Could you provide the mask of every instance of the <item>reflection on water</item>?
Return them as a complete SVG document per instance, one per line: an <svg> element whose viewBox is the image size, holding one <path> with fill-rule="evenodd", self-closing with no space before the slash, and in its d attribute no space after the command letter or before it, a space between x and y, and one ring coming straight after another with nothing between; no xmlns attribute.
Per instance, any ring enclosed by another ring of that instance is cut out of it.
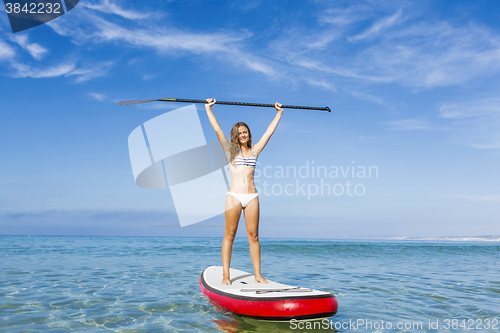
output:
<svg viewBox="0 0 500 333"><path fill-rule="evenodd" d="M211 320L217 324L217 328L222 331L229 333L263 332L267 333L268 332L338 332L338 330L334 329L334 323L331 318L324 321L320 320L310 321L298 321L293 323L287 322L271 322L253 319L246 317L242 317L232 314L227 313L226 317L231 318L229 319Z"/></svg>

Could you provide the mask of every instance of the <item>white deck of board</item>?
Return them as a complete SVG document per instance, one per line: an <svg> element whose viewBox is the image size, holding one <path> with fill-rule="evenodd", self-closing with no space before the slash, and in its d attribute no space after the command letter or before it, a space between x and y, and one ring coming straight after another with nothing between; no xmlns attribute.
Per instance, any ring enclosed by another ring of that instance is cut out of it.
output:
<svg viewBox="0 0 500 333"><path fill-rule="evenodd" d="M204 277L205 281L210 287L225 293L231 294L237 296L241 296L254 297L258 299L281 297L295 297L299 298L303 296L308 297L312 296L329 295L329 293L316 290L312 290L308 288L302 288L295 286L287 285L271 281L268 283L260 283L256 282L253 274L236 269L230 268L230 277L232 284L228 286L221 284L222 278L222 266L211 266L204 271ZM278 290L280 291L266 292L270 290ZM294 289L290 291L286 291L283 289ZM263 293L259 293L256 291L263 291Z"/></svg>

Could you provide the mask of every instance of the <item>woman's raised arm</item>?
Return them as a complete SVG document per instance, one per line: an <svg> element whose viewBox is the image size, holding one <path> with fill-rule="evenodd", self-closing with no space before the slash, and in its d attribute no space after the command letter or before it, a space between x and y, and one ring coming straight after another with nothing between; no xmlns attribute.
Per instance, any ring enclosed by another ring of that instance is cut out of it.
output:
<svg viewBox="0 0 500 333"><path fill-rule="evenodd" d="M212 126L215 131L219 141L222 145L223 143L227 143L228 141L217 120L215 117L211 108L216 102L216 100L212 98L213 99L206 99L207 103L205 106L207 114L207 115Z"/></svg>
<svg viewBox="0 0 500 333"><path fill-rule="evenodd" d="M255 151L256 149L256 155L260 154L260 153L264 148L268 142L270 138L276 129L283 113L282 104L278 103L275 103L275 108L277 111L277 113L275 117L264 134L258 142L252 147Z"/></svg>

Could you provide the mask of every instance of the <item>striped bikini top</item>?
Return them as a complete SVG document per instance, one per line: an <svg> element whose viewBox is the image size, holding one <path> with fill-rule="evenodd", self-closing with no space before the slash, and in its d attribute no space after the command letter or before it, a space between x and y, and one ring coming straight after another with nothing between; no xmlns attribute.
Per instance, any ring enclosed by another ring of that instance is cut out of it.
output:
<svg viewBox="0 0 500 333"><path fill-rule="evenodd" d="M234 158L233 164L230 165L230 167L233 166L246 166L254 168L256 167L256 158L255 153L252 149L251 151L253 152L254 156L254 157L245 158L243 157L238 156Z"/></svg>

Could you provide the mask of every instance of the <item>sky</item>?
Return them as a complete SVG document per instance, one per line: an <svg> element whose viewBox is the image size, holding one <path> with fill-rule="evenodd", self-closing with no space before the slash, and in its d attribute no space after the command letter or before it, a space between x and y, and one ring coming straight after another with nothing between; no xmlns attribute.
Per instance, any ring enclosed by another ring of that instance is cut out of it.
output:
<svg viewBox="0 0 500 333"><path fill-rule="evenodd" d="M81 1L72 11L50 22L13 35L6 13L0 14L0 235L181 236L223 236L225 216L221 215L181 229L170 190L146 190L135 185L126 138L136 127L157 116L187 105L158 102L127 106L116 106L117 101L162 98L200 99L319 106L329 106L333 112L285 110L277 130L258 159L256 177L260 203L260 237L315 238L426 237L500 235L500 4L496 1L148 1ZM215 105L214 112L227 136L234 122L243 121L249 124L255 143L276 115L274 109ZM196 106L207 143L217 140L201 103ZM237 236L246 235L243 217Z"/></svg>

